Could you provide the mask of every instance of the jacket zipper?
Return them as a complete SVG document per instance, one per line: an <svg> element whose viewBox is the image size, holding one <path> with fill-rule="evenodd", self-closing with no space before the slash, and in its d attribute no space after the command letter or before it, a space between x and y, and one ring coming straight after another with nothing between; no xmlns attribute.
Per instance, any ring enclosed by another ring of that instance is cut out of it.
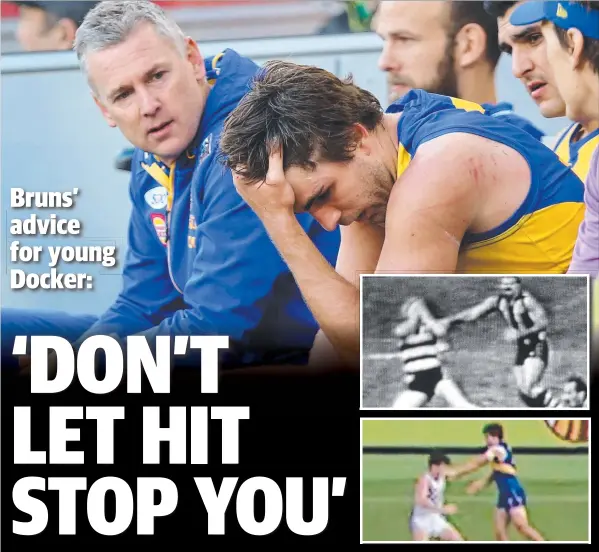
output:
<svg viewBox="0 0 599 552"><path fill-rule="evenodd" d="M183 294L182 290L178 287L173 276L171 265L170 253L171 251L170 247L171 239L170 231L171 227L170 223L171 219L171 214L174 207L175 201L175 177L176 163L171 168L171 176L172 174L171 182L172 198L171 207L167 213L167 234L166 238L167 248L167 263L169 276L174 287L179 293Z"/></svg>

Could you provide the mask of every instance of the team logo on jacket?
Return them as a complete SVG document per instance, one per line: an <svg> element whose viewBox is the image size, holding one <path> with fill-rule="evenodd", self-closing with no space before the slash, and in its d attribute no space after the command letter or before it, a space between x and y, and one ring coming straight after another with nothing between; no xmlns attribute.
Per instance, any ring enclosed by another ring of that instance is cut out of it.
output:
<svg viewBox="0 0 599 552"><path fill-rule="evenodd" d="M211 134L206 137L202 143L200 148L199 159L199 163L201 163L211 152L212 134Z"/></svg>
<svg viewBox="0 0 599 552"><path fill-rule="evenodd" d="M166 245L167 241L167 228L166 219L163 214L155 213L151 213L151 220L156 232L159 239L162 244Z"/></svg>
<svg viewBox="0 0 599 552"><path fill-rule="evenodd" d="M144 194L144 198L148 205L154 209L162 209L167 206L167 197L168 193L166 189L162 186L158 186L151 189Z"/></svg>

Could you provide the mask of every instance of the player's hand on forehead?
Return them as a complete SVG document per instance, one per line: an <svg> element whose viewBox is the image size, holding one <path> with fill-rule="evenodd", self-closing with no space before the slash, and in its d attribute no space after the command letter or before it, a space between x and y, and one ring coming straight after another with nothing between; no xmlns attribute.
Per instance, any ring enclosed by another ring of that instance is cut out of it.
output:
<svg viewBox="0 0 599 552"><path fill-rule="evenodd" d="M269 165L265 180L256 182L252 182L242 176L239 171L243 171L243 166L233 170L233 180L238 193L250 206L260 218L268 217L280 213L293 213L296 198L292 187L286 179L283 164L283 151L282 146L274 147L269 156Z"/></svg>

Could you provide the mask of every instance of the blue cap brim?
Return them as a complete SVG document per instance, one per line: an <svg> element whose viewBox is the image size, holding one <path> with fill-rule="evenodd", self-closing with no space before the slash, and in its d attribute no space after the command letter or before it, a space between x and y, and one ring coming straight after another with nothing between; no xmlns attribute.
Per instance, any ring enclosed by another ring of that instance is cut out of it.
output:
<svg viewBox="0 0 599 552"><path fill-rule="evenodd" d="M543 1L529 1L525 2L514 10L510 17L510 23L515 26L529 25L546 19Z"/></svg>

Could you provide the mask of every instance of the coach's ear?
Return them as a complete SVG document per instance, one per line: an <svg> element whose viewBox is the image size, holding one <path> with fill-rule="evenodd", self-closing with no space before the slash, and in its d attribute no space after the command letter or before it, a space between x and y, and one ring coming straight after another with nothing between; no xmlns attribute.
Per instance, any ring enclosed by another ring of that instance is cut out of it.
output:
<svg viewBox="0 0 599 552"><path fill-rule="evenodd" d="M110 127L114 128L118 125L116 123L109 114L108 111L102 102L93 94L92 95L94 101L99 108L103 116L107 122Z"/></svg>
<svg viewBox="0 0 599 552"><path fill-rule="evenodd" d="M487 35L484 29L479 25L474 23L470 23L463 26L457 34L455 41L454 59L458 67L463 68L467 68L486 58L487 39Z"/></svg>

